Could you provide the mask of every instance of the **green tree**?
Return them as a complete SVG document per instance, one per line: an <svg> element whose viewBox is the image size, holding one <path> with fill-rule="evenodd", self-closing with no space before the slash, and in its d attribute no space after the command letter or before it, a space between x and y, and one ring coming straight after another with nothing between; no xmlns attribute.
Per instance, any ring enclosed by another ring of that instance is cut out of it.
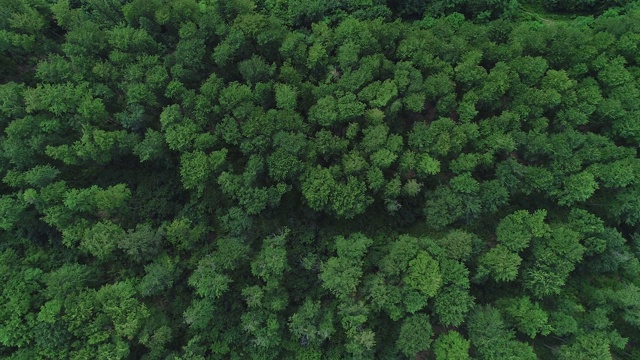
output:
<svg viewBox="0 0 640 360"><path fill-rule="evenodd" d="M498 245L480 256L477 276L480 277L491 275L494 280L501 282L505 282L514 281L517 277L519 272L519 268L522 262L522 258L516 253L510 251L505 247L501 245Z"/></svg>
<svg viewBox="0 0 640 360"><path fill-rule="evenodd" d="M398 348L403 354L409 358L416 356L419 353L427 350L431 347L433 332L432 327L429 321L429 317L425 314L417 314L409 317L403 321L397 341Z"/></svg>
<svg viewBox="0 0 640 360"><path fill-rule="evenodd" d="M320 279L322 280L322 286L332 292L339 298L345 298L353 295L356 291L363 273L362 267L364 263L363 258L368 247L372 244L372 240L367 238L363 234L356 233L347 238L340 236L336 237L335 242L338 256L329 258L327 262L323 263L321 267Z"/></svg>
<svg viewBox="0 0 640 360"><path fill-rule="evenodd" d="M552 329L548 322L548 316L545 311L541 308L539 304L535 302L531 302L529 298L524 297L505 301L507 319L513 323L517 330L525 334L531 338L535 338L536 334L548 335Z"/></svg>
<svg viewBox="0 0 640 360"><path fill-rule="evenodd" d="M440 335L435 341L433 346L435 355L437 360L451 359L452 360L464 360L469 359L469 352L470 342L457 332L455 331L450 331Z"/></svg>
<svg viewBox="0 0 640 360"><path fill-rule="evenodd" d="M476 309L469 320L469 338L481 357L487 359L509 358L509 357L525 359L535 359L536 356L532 348L524 343L515 340L514 332L507 327L499 311L491 306L481 307Z"/></svg>
<svg viewBox="0 0 640 360"><path fill-rule="evenodd" d="M442 282L442 277L438 262L434 259L425 251L420 251L414 259L409 261L408 265L408 269L404 279L408 286L419 291L425 296L429 298L434 296L440 287Z"/></svg>

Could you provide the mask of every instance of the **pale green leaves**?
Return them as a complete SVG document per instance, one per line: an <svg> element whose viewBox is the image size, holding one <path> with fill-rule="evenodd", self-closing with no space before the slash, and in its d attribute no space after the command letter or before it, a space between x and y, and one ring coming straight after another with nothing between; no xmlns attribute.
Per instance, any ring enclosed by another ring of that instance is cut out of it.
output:
<svg viewBox="0 0 640 360"><path fill-rule="evenodd" d="M280 109L289 110L295 110L297 103L297 92L292 86L284 84L275 84L275 94L277 107Z"/></svg>
<svg viewBox="0 0 640 360"><path fill-rule="evenodd" d="M363 89L359 94L359 99L369 103L372 107L377 108L381 108L386 106L393 99L398 95L398 90L396 85L393 80L388 79L383 82L377 81L370 84Z"/></svg>
<svg viewBox="0 0 640 360"><path fill-rule="evenodd" d="M478 272L478 276L491 275L497 282L507 282L515 280L518 274L518 269L523 259L518 254L510 251L504 245L498 245L487 252L480 257Z"/></svg>
<svg viewBox="0 0 640 360"><path fill-rule="evenodd" d="M329 338L335 331L333 324L331 313L323 313L320 301L314 301L307 299L289 319L288 327L291 332L296 338L303 339L312 343L319 343Z"/></svg>
<svg viewBox="0 0 640 360"><path fill-rule="evenodd" d="M523 250L529 246L529 243L533 237L543 237L550 231L549 226L544 222L546 215L546 210L538 210L532 214L524 210L520 210L504 218L499 224L497 230L497 241L502 244L511 251L518 252Z"/></svg>
<svg viewBox="0 0 640 360"><path fill-rule="evenodd" d="M431 157L431 156L427 154L423 154L419 156L417 168L419 173L423 175L434 175L440 173L440 161Z"/></svg>
<svg viewBox="0 0 640 360"><path fill-rule="evenodd" d="M594 175L589 172L585 171L568 177L563 181L563 189L559 193L559 199L558 203L561 205L571 205L575 203L584 201L590 198L599 187L598 183L595 180Z"/></svg>
<svg viewBox="0 0 640 360"><path fill-rule="evenodd" d="M66 165L74 165L86 163L96 163L104 165L119 157L132 152L138 141L137 135L122 130L116 131L107 131L85 127L82 132L82 136L71 145L64 144L59 146L46 146L46 154L54 159L63 161Z"/></svg>
<svg viewBox="0 0 640 360"><path fill-rule="evenodd" d="M330 170L318 167L310 170L302 183L302 192L310 208L317 211L326 210L330 210L339 217L348 219L363 213L367 207L371 204L372 198L366 194L366 183L353 176L349 176L345 182L337 182ZM346 158L347 166L351 166L354 164Z"/></svg>
<svg viewBox="0 0 640 360"><path fill-rule="evenodd" d="M210 177L217 172L225 162L227 154L227 149L223 149L207 154L201 151L196 151L189 153L184 153L181 157L181 165L180 172L185 189L195 189L198 193L202 193L205 188Z"/></svg>
<svg viewBox="0 0 640 360"><path fill-rule="evenodd" d="M354 266L348 258L338 257L332 257L322 267L322 272L320 277L323 282L323 286L337 295L335 296L342 297L352 295L356 290L363 272L360 266Z"/></svg>
<svg viewBox="0 0 640 360"><path fill-rule="evenodd" d="M316 104L312 106L309 110L309 120L322 126L328 127L334 125L338 120L337 104L337 100L332 96L325 96L327 97L320 98Z"/></svg>
<svg viewBox="0 0 640 360"><path fill-rule="evenodd" d="M102 305L101 311L110 319L113 324L113 335L128 339L133 339L143 325L143 322L150 314L146 306L133 297L136 293L133 284L128 281L105 285L96 293L97 302Z"/></svg>
<svg viewBox="0 0 640 360"><path fill-rule="evenodd" d="M277 284L288 267L287 261L286 238L289 231L285 230L282 234L271 236L263 240L262 250L258 254L256 258L251 265L251 271L254 276L256 276L268 284Z"/></svg>
<svg viewBox="0 0 640 360"><path fill-rule="evenodd" d="M455 331L449 331L449 332L441 334L436 340L433 345L436 360L469 360L469 355L470 341L466 339L459 333Z"/></svg>
<svg viewBox="0 0 640 360"><path fill-rule="evenodd" d="M328 204L330 196L336 183L330 171L327 169L316 168L316 169L311 170L302 184L302 192L310 208L317 210L321 210Z"/></svg>
<svg viewBox="0 0 640 360"><path fill-rule="evenodd" d="M535 302L531 302L529 298L525 297L520 298L505 300L507 318L516 325L516 328L522 333L533 339L538 334L545 336L551 332L552 328L548 323L548 315L541 307L539 303Z"/></svg>
<svg viewBox="0 0 640 360"><path fill-rule="evenodd" d="M189 285L195 288L197 294L202 297L210 299L216 299L223 295L229 288L229 286L233 280L227 275L222 273L220 268L216 264L215 257L208 256L199 262L197 269L194 272L189 279Z"/></svg>
<svg viewBox="0 0 640 360"><path fill-rule="evenodd" d="M81 212L90 212L105 211L108 213L113 213L126 207L127 203L131 196L131 190L124 184L117 184L106 189L102 189L95 185L89 188L83 189L71 189L65 194L64 205L72 211Z"/></svg>
<svg viewBox="0 0 640 360"><path fill-rule="evenodd" d="M86 230L80 246L99 259L104 260L111 256L113 252L117 247L118 242L126 236L125 231L119 226L109 221L103 221Z"/></svg>
<svg viewBox="0 0 640 360"><path fill-rule="evenodd" d="M542 239L550 234L550 227L545 222L546 210L539 210L530 215L528 211L517 211L503 219L499 224L497 230L497 240L499 244L480 256L479 266L477 276L482 277L490 274L496 281L503 282L514 281L517 277L522 259L518 253L528 247L532 239Z"/></svg>
<svg viewBox="0 0 640 360"><path fill-rule="evenodd" d="M426 297L433 297L437 292L442 284L442 277L438 262L434 259L425 251L420 251L416 257L416 258L410 261L408 270L404 278L405 283L409 286L419 291Z"/></svg>
<svg viewBox="0 0 640 360"><path fill-rule="evenodd" d="M368 248L373 242L360 233L357 233L347 238L340 236L336 238L337 257L330 258L326 263L322 264L320 278L323 282L323 287L328 289L339 297L347 297L355 293L363 273L362 267L364 263L363 258Z"/></svg>

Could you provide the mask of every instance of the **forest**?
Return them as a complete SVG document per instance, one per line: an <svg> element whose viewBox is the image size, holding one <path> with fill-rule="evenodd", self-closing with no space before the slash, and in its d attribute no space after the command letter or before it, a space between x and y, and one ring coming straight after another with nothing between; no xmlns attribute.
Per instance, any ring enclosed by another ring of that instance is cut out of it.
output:
<svg viewBox="0 0 640 360"><path fill-rule="evenodd" d="M640 360L640 2L621 0L149 0L0 0L0 358L14 360L55 359L277 360L366 359L465 360Z"/></svg>

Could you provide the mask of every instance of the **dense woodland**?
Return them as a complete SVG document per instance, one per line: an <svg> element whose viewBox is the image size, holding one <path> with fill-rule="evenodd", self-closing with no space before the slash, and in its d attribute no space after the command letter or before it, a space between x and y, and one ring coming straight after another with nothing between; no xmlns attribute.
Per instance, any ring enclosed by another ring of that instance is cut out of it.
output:
<svg viewBox="0 0 640 360"><path fill-rule="evenodd" d="M544 1L536 6L562 17L552 20L523 8L517 0L126 0L0 0L0 357L7 359L292 359L581 360L640 359L640 4L619 0Z"/></svg>

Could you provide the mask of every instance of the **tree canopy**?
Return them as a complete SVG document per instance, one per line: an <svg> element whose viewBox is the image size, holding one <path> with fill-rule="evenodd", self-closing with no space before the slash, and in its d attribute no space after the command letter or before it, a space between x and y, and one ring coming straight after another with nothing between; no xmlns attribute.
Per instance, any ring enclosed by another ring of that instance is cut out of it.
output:
<svg viewBox="0 0 640 360"><path fill-rule="evenodd" d="M364 1L276 0L0 0L0 280L0 357L10 359L480 359L640 359L640 54L640 2L623 0L522 2L514 0Z"/></svg>

